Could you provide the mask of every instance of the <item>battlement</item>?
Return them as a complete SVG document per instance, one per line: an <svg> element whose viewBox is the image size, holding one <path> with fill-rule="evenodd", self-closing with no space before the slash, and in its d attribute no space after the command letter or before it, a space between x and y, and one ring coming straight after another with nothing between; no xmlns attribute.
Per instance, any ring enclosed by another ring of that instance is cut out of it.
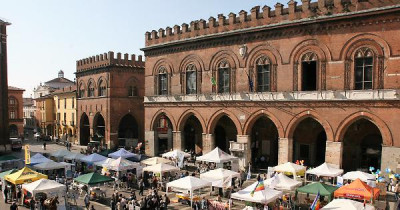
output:
<svg viewBox="0 0 400 210"><path fill-rule="evenodd" d="M190 24L184 23L180 26L176 24L172 29L171 27L161 28L157 31L145 32L146 47L159 44L207 35L216 34L236 30L281 23L304 19L313 19L323 16L331 16L383 7L392 6L400 4L400 0L319 0L316 2L311 2L311 0L301 0L302 4L298 6L296 1L290 0L286 9L282 3L276 3L273 10L268 6L261 7L257 5L250 10L250 14L242 9L239 14L231 13L226 18L223 14L219 14L217 18L211 17L207 21L202 19L190 22Z"/></svg>
<svg viewBox="0 0 400 210"><path fill-rule="evenodd" d="M122 53L117 53L116 57L114 57L114 52L110 51L107 53L101 54L83 59L77 61L77 72L81 72L86 70L106 67L111 66L131 67L132 68L144 68L145 64L142 55L139 55L136 60L136 55L134 54L130 55L126 53L122 59Z"/></svg>

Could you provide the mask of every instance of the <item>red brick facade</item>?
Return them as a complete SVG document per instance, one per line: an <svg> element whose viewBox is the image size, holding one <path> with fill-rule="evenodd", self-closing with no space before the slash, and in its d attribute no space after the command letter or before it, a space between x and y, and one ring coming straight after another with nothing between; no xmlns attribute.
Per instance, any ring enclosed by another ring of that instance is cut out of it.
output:
<svg viewBox="0 0 400 210"><path fill-rule="evenodd" d="M151 155L159 153L160 148L157 137L160 129L159 117L170 119L167 148L188 149L186 145L195 143L194 149L198 152L210 151L214 146L221 146L242 157L243 165L255 158L255 153L268 157L270 165L307 157L308 165L315 165L321 158L342 167L346 161L362 162L366 154L373 154L367 163L396 168L400 152L400 114L399 91L400 39L397 35L400 31L400 0L380 1L325 1L321 0L313 4L306 0L298 7L294 1L289 1L289 9L278 3L272 12L269 7L254 7L249 14L243 10L238 15L231 13L227 19L221 14L217 20L211 16L208 22L201 20L182 25L146 33L146 46L144 50L146 58L145 126L146 152ZM345 170L364 166L361 162L353 165L344 166ZM188 117L197 125L187 127ZM357 152L348 151L352 146L358 146ZM195 90L195 94L186 94L191 88ZM188 71L195 69L195 76ZM188 80L189 75L196 80ZM230 146L228 141L234 141Z"/></svg>
<svg viewBox="0 0 400 210"><path fill-rule="evenodd" d="M23 95L24 89L22 89L14 87L9 86L8 89L8 101L9 131L10 137L19 137L23 136L23 128L24 124L23 119Z"/></svg>
<svg viewBox="0 0 400 210"><path fill-rule="evenodd" d="M7 56L7 36L6 27L11 24L0 19L0 144L1 146L0 151L7 151L11 150L11 146L9 138L8 125L8 89Z"/></svg>
<svg viewBox="0 0 400 210"><path fill-rule="evenodd" d="M86 145L93 135L101 136L100 137L104 135L104 143L110 148L114 148L119 146L123 146L124 139L133 139L141 141L143 140L144 111L143 107L144 85L144 62L141 55L136 59L135 54L130 57L126 54L121 59L121 53L117 53L116 59L113 52L108 53L95 56L85 59L77 61L77 70L76 74L77 80L77 126L78 130L77 135L81 144Z"/></svg>

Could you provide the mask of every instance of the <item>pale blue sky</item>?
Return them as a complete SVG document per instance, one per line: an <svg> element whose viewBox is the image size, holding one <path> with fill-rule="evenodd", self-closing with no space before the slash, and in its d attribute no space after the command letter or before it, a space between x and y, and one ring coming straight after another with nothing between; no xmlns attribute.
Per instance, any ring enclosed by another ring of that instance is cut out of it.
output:
<svg viewBox="0 0 400 210"><path fill-rule="evenodd" d="M29 96L34 88L40 83L55 78L60 68L64 71L67 78L73 80L77 60L98 54L110 51L133 54L142 54L140 48L144 47L144 32L169 26L172 27L176 24L189 23L193 20L203 19L207 20L211 16L215 17L221 13L227 16L231 12L237 13L243 9L249 12L252 7L257 5L261 6L268 5L272 7L278 1L272 0L204 0L200 1L180 0L155 0L151 1L117 0L69 0L65 1L57 0L0 0L0 17L12 23L8 28L8 73L9 85L15 86L26 89L25 96ZM280 2L285 4L287 0Z"/></svg>

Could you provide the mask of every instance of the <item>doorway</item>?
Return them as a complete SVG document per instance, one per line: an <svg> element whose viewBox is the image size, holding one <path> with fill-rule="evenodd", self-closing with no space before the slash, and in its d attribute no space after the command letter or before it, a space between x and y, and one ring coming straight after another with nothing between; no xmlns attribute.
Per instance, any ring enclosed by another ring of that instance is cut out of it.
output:
<svg viewBox="0 0 400 210"><path fill-rule="evenodd" d="M302 91L313 91L317 90L317 62L315 61L303 61L302 64Z"/></svg>

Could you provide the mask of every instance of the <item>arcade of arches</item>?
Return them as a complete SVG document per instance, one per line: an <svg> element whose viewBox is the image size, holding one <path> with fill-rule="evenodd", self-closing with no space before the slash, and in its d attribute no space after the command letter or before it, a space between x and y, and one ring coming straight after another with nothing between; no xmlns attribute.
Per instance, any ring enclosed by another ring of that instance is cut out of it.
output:
<svg viewBox="0 0 400 210"><path fill-rule="evenodd" d="M332 131L328 130L328 126L312 115L303 118L287 129L292 131L289 138L280 136L285 131L279 130L275 122L265 115L251 119L251 124L246 128L245 135L238 130L237 125L229 115L223 115L209 122L210 127L206 131L207 126L194 114L186 116L177 126L170 116L163 113L153 119L153 131L147 133L145 138L150 140L146 147L146 153L150 155L157 155L173 149L192 151L199 155L206 153L217 147L228 153L237 154L234 145L244 143L248 145L247 150L243 152L243 158L247 158L245 163L251 162L254 168L265 169L270 166L274 166L285 161L291 161L304 160L305 165L314 167L326 162L339 165L347 171L354 170L367 170L371 166L379 169L382 162L383 138L380 130L374 122L363 118L357 120L344 127L342 141L336 142L332 141ZM154 147L151 147L152 143L152 135L154 135Z"/></svg>

